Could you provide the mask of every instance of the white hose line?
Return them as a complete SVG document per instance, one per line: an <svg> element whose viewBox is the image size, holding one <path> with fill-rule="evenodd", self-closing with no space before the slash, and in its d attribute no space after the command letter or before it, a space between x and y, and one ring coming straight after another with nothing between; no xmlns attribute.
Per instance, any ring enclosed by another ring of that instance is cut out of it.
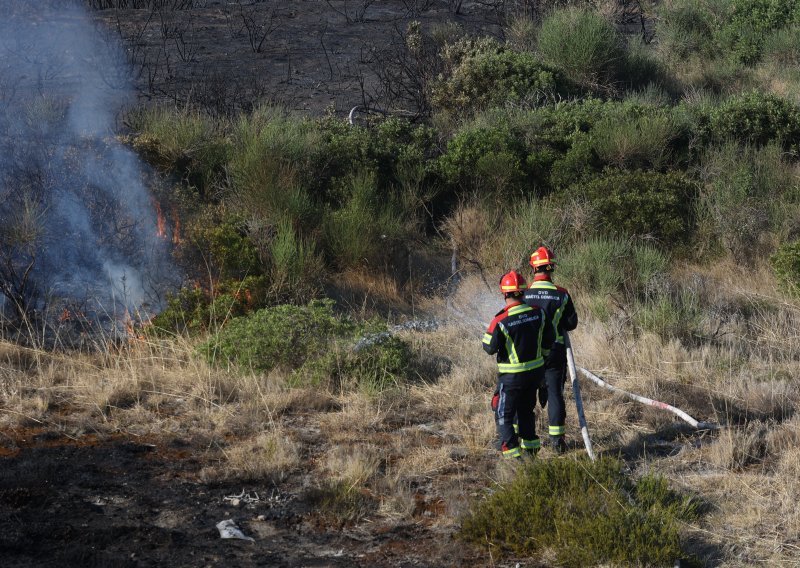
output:
<svg viewBox="0 0 800 568"><path fill-rule="evenodd" d="M564 331L564 338L566 349L566 354L569 372L581 433L583 438L586 451L592 461L596 460L593 450L592 443L589 435L588 426L585 418L574 358L568 334Z"/></svg>
<svg viewBox="0 0 800 568"><path fill-rule="evenodd" d="M611 391L620 393L634 400L647 405L669 411L682 419L697 429L717 429L721 427L718 424L698 421L685 412L677 408L665 403L634 394L609 384L589 371L583 368L577 369L587 378L596 384Z"/></svg>

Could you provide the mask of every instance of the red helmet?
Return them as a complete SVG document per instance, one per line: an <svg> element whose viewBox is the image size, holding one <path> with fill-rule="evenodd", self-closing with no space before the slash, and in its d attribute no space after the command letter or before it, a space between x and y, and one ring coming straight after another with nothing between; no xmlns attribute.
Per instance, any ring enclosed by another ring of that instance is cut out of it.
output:
<svg viewBox="0 0 800 568"><path fill-rule="evenodd" d="M515 271L513 270L503 276L500 281L500 288L503 293L520 292L524 291L527 287L524 277Z"/></svg>
<svg viewBox="0 0 800 568"><path fill-rule="evenodd" d="M553 252L546 247L542 246L532 253L530 260L530 265L535 269L542 266L555 265L555 256Z"/></svg>

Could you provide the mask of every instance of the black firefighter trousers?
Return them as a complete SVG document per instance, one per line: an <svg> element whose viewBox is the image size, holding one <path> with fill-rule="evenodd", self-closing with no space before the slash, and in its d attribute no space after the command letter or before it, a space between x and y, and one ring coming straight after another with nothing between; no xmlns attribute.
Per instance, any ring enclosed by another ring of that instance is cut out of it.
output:
<svg viewBox="0 0 800 568"><path fill-rule="evenodd" d="M564 394L564 389L567 373L566 347L562 344L554 345L545 361L544 370L544 384L539 393L540 403L543 407L547 405L550 438L563 436L566 417L566 412Z"/></svg>
<svg viewBox="0 0 800 568"><path fill-rule="evenodd" d="M509 457L516 457L520 455L520 449L534 452L538 450L540 445L539 439L535 432L535 419L534 408L536 401L537 391L544 386L544 377L543 368L522 373L508 374L503 374L498 377L498 402L495 416L503 454ZM513 426L516 416L518 425L518 435Z"/></svg>

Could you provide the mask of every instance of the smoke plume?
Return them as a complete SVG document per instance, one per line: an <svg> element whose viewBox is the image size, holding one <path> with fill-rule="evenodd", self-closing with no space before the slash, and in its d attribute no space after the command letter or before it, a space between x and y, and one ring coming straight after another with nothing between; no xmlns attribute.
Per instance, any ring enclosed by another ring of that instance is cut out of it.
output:
<svg viewBox="0 0 800 568"><path fill-rule="evenodd" d="M156 213L145 184L147 172L134 153L115 139L116 114L131 100L132 86L124 55L112 34L97 28L81 4L68 0L56 1L0 0L0 219L0 308L8 315L25 316L66 301L81 302L91 309L114 316L121 311L160 303L168 259L166 244L157 236Z"/></svg>

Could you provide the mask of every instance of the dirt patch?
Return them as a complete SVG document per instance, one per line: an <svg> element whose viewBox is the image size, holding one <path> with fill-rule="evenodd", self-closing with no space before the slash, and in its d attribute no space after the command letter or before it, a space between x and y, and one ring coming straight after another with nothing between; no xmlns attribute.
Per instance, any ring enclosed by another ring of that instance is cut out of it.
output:
<svg viewBox="0 0 800 568"><path fill-rule="evenodd" d="M153 443L119 437L88 436L79 440L44 431L5 432L0 459L0 553L4 566L230 566L444 566L481 565L487 561L482 554L454 540L450 531L419 524L371 524L342 529L321 521L296 478L277 486L206 484L198 479L204 450L175 443ZM255 542L221 539L215 524L230 518Z"/></svg>

